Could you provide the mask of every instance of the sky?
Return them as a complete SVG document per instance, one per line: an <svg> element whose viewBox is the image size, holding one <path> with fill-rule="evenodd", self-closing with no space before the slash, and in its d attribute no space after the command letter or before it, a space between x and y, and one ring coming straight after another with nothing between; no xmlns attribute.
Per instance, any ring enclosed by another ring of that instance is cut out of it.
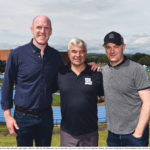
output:
<svg viewBox="0 0 150 150"><path fill-rule="evenodd" d="M13 49L19 46L30 42L33 36L30 30L31 25L34 17L40 15L45 15L49 17L52 22L53 33L49 40L49 45L55 48L60 51L67 51L67 47L68 43L72 38L77 37L81 38L87 43L88 53L105 53L103 47L103 40L105 35L110 32L113 31L119 32L124 38L126 44L126 48L125 53L129 53L134 54L138 52L143 53L150 54L150 0L0 0L0 7L1 5L0 14L0 49Z"/></svg>

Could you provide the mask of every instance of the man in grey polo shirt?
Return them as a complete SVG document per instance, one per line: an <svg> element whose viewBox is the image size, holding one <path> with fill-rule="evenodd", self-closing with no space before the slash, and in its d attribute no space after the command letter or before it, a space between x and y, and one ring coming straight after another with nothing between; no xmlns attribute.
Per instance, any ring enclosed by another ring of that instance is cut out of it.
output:
<svg viewBox="0 0 150 150"><path fill-rule="evenodd" d="M122 37L119 33L115 32L110 32L105 36L104 41L104 48L109 61L108 65L107 65L102 68L103 78L104 90L107 119L108 135L107 142L108 146L148 146L148 140L149 136L148 125L150 117L150 81L148 75L143 66L126 58L123 54L126 46Z"/></svg>

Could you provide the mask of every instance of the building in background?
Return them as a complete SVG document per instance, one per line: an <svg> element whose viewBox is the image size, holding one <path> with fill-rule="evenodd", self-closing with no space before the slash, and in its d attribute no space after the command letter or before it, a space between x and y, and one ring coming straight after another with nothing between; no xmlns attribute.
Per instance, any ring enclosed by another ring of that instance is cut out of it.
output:
<svg viewBox="0 0 150 150"><path fill-rule="evenodd" d="M0 50L0 73L3 73L5 69L6 63L9 55L11 51L12 50ZM67 52L60 52L60 54L65 64L67 64L69 60L68 57Z"/></svg>

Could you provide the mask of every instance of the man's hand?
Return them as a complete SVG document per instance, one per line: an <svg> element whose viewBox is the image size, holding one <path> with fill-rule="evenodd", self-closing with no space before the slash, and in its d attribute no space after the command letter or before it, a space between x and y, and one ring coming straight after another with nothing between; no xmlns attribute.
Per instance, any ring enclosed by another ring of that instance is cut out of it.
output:
<svg viewBox="0 0 150 150"><path fill-rule="evenodd" d="M99 66L94 62L89 62L88 65L91 66L91 70L94 71L98 70L97 71L97 72L101 72L101 70Z"/></svg>
<svg viewBox="0 0 150 150"><path fill-rule="evenodd" d="M140 96L142 103L141 111L140 114L138 123L135 129L135 133L134 131L133 136L137 138L142 137L142 136L144 132L145 128L147 125L150 119L150 98L149 100L150 96L150 89L144 89L146 90L142 90L138 91L139 96Z"/></svg>
<svg viewBox="0 0 150 150"><path fill-rule="evenodd" d="M143 134L135 132L132 134L135 138L141 138Z"/></svg>
<svg viewBox="0 0 150 150"><path fill-rule="evenodd" d="M11 116L10 110L5 110L4 112L5 122L6 120L6 125L8 129L10 134L14 136L17 136L17 133L15 131L16 128L18 131L19 128L17 124L15 119Z"/></svg>

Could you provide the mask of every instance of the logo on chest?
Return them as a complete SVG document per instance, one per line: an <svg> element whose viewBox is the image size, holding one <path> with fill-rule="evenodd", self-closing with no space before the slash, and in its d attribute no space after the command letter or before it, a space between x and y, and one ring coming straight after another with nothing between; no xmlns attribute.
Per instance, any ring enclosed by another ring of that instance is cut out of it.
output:
<svg viewBox="0 0 150 150"><path fill-rule="evenodd" d="M91 78L85 78L85 85L92 85L92 82Z"/></svg>

